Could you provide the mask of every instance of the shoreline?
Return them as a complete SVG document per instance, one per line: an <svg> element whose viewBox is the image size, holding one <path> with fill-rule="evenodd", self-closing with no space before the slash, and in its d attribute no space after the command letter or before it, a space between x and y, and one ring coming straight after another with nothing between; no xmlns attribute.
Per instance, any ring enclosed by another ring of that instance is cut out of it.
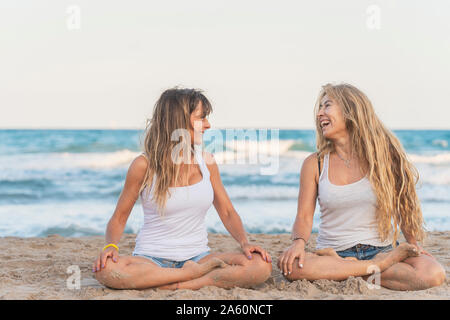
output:
<svg viewBox="0 0 450 320"><path fill-rule="evenodd" d="M156 289L136 290L116 290L107 288L97 282L92 273L91 266L97 254L104 244L104 236L91 236L75 238L67 238L57 235L38 238L2 237L0 243L0 299L41 300L50 300L131 299L144 299L155 300L164 299L177 300L181 299L194 300L200 299L211 300L248 300L309 299L313 300L324 299L443 299L450 300L450 256L448 250L450 243L450 231L437 231L429 233L423 248L431 253L442 264L446 271L447 278L444 284L438 287L420 291L394 291L387 289L369 289L366 282L361 278L350 278L344 281L319 280L311 282L305 280L289 282L282 275L277 266L278 257L290 243L289 234L248 234L249 241L256 243L271 253L273 268L272 275L266 282L251 289L236 288L228 290L214 287L206 287L196 291L188 290L173 291ZM212 252L241 251L237 243L230 235L209 233L209 245ZM136 234L124 234L120 242L121 255L130 255L134 248ZM80 289L68 289L67 282L77 267L80 271ZM312 234L306 251L313 251L317 234Z"/></svg>

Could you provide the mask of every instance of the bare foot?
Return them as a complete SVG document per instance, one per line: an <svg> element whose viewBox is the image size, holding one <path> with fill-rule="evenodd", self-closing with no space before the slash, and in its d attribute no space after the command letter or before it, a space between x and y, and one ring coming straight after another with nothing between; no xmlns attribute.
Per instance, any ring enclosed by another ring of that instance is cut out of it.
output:
<svg viewBox="0 0 450 320"><path fill-rule="evenodd" d="M214 257L201 264L190 260L185 262L182 268L187 271L190 275L191 280L199 278L204 275L217 268L224 268L228 266L224 261L218 258ZM177 290L179 287L179 282L175 283L164 285L157 287L163 290Z"/></svg>
<svg viewBox="0 0 450 320"><path fill-rule="evenodd" d="M402 243L393 250L390 252L388 254L384 259L380 260L379 264L378 264L381 270L382 271L383 271L391 266L396 263L400 262L409 257L414 257L419 256L419 252L418 252L416 247L413 245L406 243Z"/></svg>
<svg viewBox="0 0 450 320"><path fill-rule="evenodd" d="M320 256L332 256L336 257L341 258L336 252L334 249L330 248L325 248L317 250L314 253Z"/></svg>
<svg viewBox="0 0 450 320"><path fill-rule="evenodd" d="M395 248L392 252L393 254L397 254L400 260L398 261L401 261L409 257L414 257L419 256L419 253L416 246L413 245L408 243L401 243L400 245Z"/></svg>
<svg viewBox="0 0 450 320"><path fill-rule="evenodd" d="M314 253L320 256L331 256L342 259L347 260L357 261L358 259L355 257L343 257L339 256L335 250L331 248L323 248L325 249L320 249L315 251Z"/></svg>
<svg viewBox="0 0 450 320"><path fill-rule="evenodd" d="M214 257L200 264L196 262L192 261L186 261L181 269L185 269L191 273L191 278L194 279L198 278L208 273L214 269L219 268L223 268L229 265L222 260L218 258Z"/></svg>
<svg viewBox="0 0 450 320"><path fill-rule="evenodd" d="M342 259L346 260L357 261L359 260L355 257L346 257Z"/></svg>

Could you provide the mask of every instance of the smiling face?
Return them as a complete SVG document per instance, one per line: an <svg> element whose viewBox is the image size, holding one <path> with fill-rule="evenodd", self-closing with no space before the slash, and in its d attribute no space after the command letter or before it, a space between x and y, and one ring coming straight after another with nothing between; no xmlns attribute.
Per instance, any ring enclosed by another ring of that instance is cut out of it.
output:
<svg viewBox="0 0 450 320"><path fill-rule="evenodd" d="M200 102L191 114L190 118L191 126L190 133L191 139L191 143L197 145L201 145L203 140L203 133L210 128L210 124L204 111L201 102Z"/></svg>
<svg viewBox="0 0 450 320"><path fill-rule="evenodd" d="M345 124L345 120L343 115L342 108L331 98L325 94L320 103L319 109L317 115L317 120L320 125L321 130L324 137L328 139L332 140L338 137L343 134L347 134L347 129Z"/></svg>

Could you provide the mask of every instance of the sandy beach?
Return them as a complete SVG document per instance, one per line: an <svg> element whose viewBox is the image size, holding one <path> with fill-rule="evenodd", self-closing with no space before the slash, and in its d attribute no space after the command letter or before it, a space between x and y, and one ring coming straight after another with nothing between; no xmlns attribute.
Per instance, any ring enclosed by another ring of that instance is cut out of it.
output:
<svg viewBox="0 0 450 320"><path fill-rule="evenodd" d="M44 238L30 238L8 237L0 238L0 299L126 299L218 299L222 300L237 299L394 299L450 299L449 273L450 269L450 256L448 250L450 243L450 231L446 232L430 232L424 246L427 251L434 255L446 269L447 279L442 286L422 291L408 292L401 292L384 289L369 289L367 283L361 278L351 278L341 282L322 280L312 282L304 281L290 282L284 279L277 266L277 258L290 243L288 234L271 235L263 234L250 234L248 239L267 249L273 258L273 271L271 277L263 284L250 289L236 288L227 290L213 287L206 287L196 291L188 290L171 291L158 289L136 290L113 290L100 285L93 276L91 264L104 243L104 236L96 236L76 238L66 238L55 234ZM213 252L239 251L238 245L230 236L221 234L209 234L209 244ZM79 289L68 289L67 280L72 274L67 271L70 266L79 266L81 280ZM121 255L130 255L134 247L135 234L124 234L120 243ZM314 234L306 249L311 252L315 245L316 234Z"/></svg>

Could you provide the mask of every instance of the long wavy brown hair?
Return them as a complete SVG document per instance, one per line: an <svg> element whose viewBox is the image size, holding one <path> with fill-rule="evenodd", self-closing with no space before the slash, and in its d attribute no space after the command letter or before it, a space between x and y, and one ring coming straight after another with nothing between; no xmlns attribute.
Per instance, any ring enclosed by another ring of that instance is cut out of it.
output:
<svg viewBox="0 0 450 320"><path fill-rule="evenodd" d="M392 233L394 247L399 234L399 226L405 232L415 237L416 241L423 241L425 237L424 223L420 204L415 187L419 179L418 171L408 159L400 142L391 131L386 128L375 113L373 106L367 96L354 86L345 83L336 85L330 84L323 85L315 106L316 142L319 158L329 152L335 151L334 145L332 141L324 137L317 116L322 99L326 95L335 101L342 110L348 132L350 136L353 153L358 157L363 168L368 169L368 177L377 199L376 217L381 241L386 240Z"/></svg>
<svg viewBox="0 0 450 320"><path fill-rule="evenodd" d="M192 128L190 117L194 110L201 104L204 117L208 115L212 112L212 106L201 90L193 89L187 89L175 87L164 91L154 106L152 117L148 123L145 131L144 150L144 154L148 161L148 167L142 184L139 191L141 195L145 188L147 197L153 184L152 200L156 202L159 214L163 215L166 202L170 194L169 187L179 181L180 175L180 169L186 162L194 153L194 146L192 145L190 136L186 133ZM185 185L189 176L190 167L188 164L186 174L183 175ZM182 134L174 136L177 131ZM178 150L187 151L187 152L178 152Z"/></svg>

